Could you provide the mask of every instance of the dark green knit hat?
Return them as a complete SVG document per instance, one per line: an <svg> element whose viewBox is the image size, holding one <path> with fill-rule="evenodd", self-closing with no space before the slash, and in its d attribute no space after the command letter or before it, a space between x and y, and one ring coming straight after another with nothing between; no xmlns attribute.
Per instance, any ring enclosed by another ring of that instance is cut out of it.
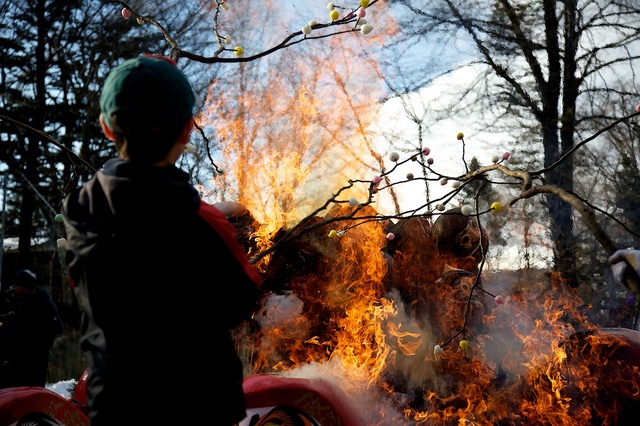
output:
<svg viewBox="0 0 640 426"><path fill-rule="evenodd" d="M162 127L166 129L175 129L184 124L193 112L195 97L193 90L187 79L169 58L162 57L143 56L128 60L112 70L105 81L100 100L100 108L108 126L113 129L111 117L115 113L126 115L129 122L133 121L140 125L140 129L149 129L157 127Z"/></svg>

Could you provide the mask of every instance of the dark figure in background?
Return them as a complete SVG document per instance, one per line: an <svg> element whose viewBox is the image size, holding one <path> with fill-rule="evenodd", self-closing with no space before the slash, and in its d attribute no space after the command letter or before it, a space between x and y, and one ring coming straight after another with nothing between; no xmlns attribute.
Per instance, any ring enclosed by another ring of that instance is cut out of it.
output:
<svg viewBox="0 0 640 426"><path fill-rule="evenodd" d="M193 111L195 96L187 79L169 58L143 56L126 61L111 71L104 84L100 102L100 121L105 136L114 141L119 158L108 161L89 182L66 198L63 211L68 247L73 256L69 270L72 285L83 313L81 346L88 362L87 393L91 426L150 425L173 423L187 424L234 425L246 417L246 403L243 391L243 365L237 354L231 331L249 317L254 310L262 277L250 263L242 246L235 238L233 226L218 209L202 201L188 174L174 166L185 150L194 124Z"/></svg>
<svg viewBox="0 0 640 426"><path fill-rule="evenodd" d="M24 269L17 272L11 281L10 297L6 300L7 304L0 318L0 352L3 358L0 368L0 388L23 386L45 386L46 381L50 350L56 338L62 334L63 328L62 321L57 308L47 291L38 287L36 275L30 270Z"/></svg>

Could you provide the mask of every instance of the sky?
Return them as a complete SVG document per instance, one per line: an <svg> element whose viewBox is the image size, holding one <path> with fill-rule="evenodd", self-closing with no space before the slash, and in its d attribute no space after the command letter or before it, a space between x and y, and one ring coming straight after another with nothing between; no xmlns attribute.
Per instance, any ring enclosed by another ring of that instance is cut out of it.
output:
<svg viewBox="0 0 640 426"><path fill-rule="evenodd" d="M518 157L518 142L512 135L492 129L484 129L476 125L473 116L459 117L451 116L424 130L423 136L424 144L430 151L429 155L434 161L432 169L438 173L447 176L459 176L465 174L465 164L475 157L483 167L493 164L492 157L497 156L501 158L503 154L508 152L512 160ZM468 65L433 80L432 84L408 95L416 116L427 115L430 107L437 107L434 103L444 102L452 86L471 82L479 71L477 67ZM386 117L394 117L394 121L388 120L381 124L386 127L373 131L384 131L388 134L398 133L398 140L418 140L416 124L405 114L401 98L392 98L383 105L380 114ZM504 231L508 234L509 246L502 249L499 256L489 256L487 267L491 269L517 269L522 267L519 250L524 246L524 232L514 224L508 224ZM404 211L420 207L425 202L423 181L416 180L397 187L398 191L398 200ZM539 240L531 247L529 260L531 266L545 268L552 258L551 245L543 237L545 233L538 233ZM396 170L391 177L395 181L402 179L411 171L416 176L421 176L418 163L408 162ZM431 200L437 199L452 191L454 180L450 180L445 186L435 182L429 185ZM499 189L499 197L495 201L499 202L506 208L501 214L508 215L508 203L512 200L513 192ZM457 197L445 206L449 208L458 207L457 203L469 201ZM392 210L390 202L384 199L384 192L380 192L378 197L388 210ZM464 133L464 142L457 140L457 133ZM512 167L509 161L504 161L503 166ZM401 160L405 159L409 154L401 154ZM523 206L526 202L520 202L517 207ZM391 151L391 147L382 148ZM497 173L491 177L498 177Z"/></svg>

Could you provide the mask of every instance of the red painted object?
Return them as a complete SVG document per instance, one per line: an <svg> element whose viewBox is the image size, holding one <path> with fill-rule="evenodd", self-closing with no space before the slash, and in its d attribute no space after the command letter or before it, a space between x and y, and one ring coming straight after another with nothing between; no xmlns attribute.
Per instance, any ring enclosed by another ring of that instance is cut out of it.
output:
<svg viewBox="0 0 640 426"><path fill-rule="evenodd" d="M15 425L20 421L30 425L52 425L77 426L87 426L89 422L81 407L51 390L40 387L15 387L0 390L0 425L5 426Z"/></svg>
<svg viewBox="0 0 640 426"><path fill-rule="evenodd" d="M310 379L277 377L268 375L254 375L246 378L242 384L246 395L248 414L245 423L252 417L252 411L261 414L261 421L269 416L269 412L265 408L273 407L271 411L277 411L278 407L294 407L306 414L322 426L336 426L340 425L359 426L366 426L361 416L350 403L349 398L338 388L323 379L317 378ZM283 414L287 409L282 409Z"/></svg>
<svg viewBox="0 0 640 426"><path fill-rule="evenodd" d="M78 380L71 399L73 403L85 409L88 407L87 395L86 393L87 387L86 383L88 374L89 373L85 370Z"/></svg>
<svg viewBox="0 0 640 426"><path fill-rule="evenodd" d="M270 420L294 417L304 421L298 424L329 426L345 425L354 426L365 426L364 422L354 407L350 405L348 397L339 389L323 379L302 379L278 377L266 375L254 375L245 379L244 388L247 399L248 416L245 422L254 417L260 417L260 422L256 425L269 424ZM33 426L57 425L62 426L85 426L89 424L86 414L86 384L87 372L85 371L79 379L72 396L68 399L48 389L37 387L19 387L0 390L0 426L16 426L18 422L29 420L28 425Z"/></svg>

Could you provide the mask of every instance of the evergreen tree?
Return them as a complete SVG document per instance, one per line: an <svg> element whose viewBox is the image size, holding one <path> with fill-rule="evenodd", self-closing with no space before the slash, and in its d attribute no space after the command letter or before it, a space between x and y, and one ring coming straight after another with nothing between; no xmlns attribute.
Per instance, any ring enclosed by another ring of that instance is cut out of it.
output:
<svg viewBox="0 0 640 426"><path fill-rule="evenodd" d="M141 34L137 25L121 18L115 19L112 6L89 0L76 0L67 2L40 0L4 0L0 8L3 12L0 18L0 42L4 46L0 87L0 101L3 113L0 122L0 136L4 142L0 160L5 166L7 216L4 237L19 237L18 257L20 267L33 267L32 239L38 237L55 241L59 236L60 224L54 220L66 193L85 180L108 158L113 156L113 148L101 133L98 123L100 86L109 69L125 58L158 48L157 35Z"/></svg>

